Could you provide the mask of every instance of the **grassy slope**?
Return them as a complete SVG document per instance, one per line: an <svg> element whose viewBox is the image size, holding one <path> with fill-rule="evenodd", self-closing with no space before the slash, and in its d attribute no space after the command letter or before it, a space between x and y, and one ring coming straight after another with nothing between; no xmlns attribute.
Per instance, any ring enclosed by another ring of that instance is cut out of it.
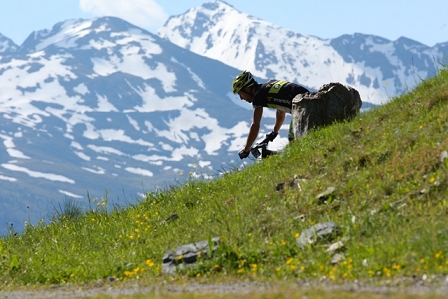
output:
<svg viewBox="0 0 448 299"><path fill-rule="evenodd" d="M158 194L148 194L147 200L126 209L105 212L107 197L92 203L92 210L72 219L69 212L52 223L30 226L20 235L0 238L0 286L43 283L87 282L101 278L118 277L124 281L138 278L161 279L161 259L165 251L184 244L219 236L222 241L220 249L213 260L203 260L198 267L182 272L178 277L208 277L213 281L233 278L288 279L292 278L317 279L324 277L330 280L405 277L448 273L448 194L447 181L448 159L441 160L442 153L448 150L448 73L445 69L436 77L426 81L409 93L381 107L364 114L349 123L339 124L310 133L304 138L287 147L284 153L240 170L231 171L219 179L209 182L200 182L193 179ZM295 241L301 231L314 224L331 220L342 228L345 260L335 266L331 264L331 257L323 245L300 250ZM288 187L276 192L277 183L293 181L294 176L301 178L301 189ZM318 204L317 195L330 187L337 188L326 204ZM161 222L175 212L179 217L176 221L165 223ZM298 215L305 215L303 220L296 220Z"/></svg>

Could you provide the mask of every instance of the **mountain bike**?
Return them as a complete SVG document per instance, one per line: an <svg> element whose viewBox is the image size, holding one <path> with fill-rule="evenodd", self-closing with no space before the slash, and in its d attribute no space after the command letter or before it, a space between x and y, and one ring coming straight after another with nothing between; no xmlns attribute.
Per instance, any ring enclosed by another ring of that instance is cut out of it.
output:
<svg viewBox="0 0 448 299"><path fill-rule="evenodd" d="M250 151L256 160L257 159L261 156L262 159L266 158L272 155L277 154L277 151L273 151L268 149L267 148L269 141L267 138L252 146Z"/></svg>

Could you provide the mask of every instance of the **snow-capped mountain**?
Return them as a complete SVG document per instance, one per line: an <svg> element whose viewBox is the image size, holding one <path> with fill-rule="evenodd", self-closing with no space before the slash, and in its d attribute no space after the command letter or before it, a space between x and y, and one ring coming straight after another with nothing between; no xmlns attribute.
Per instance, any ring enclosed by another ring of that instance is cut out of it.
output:
<svg viewBox="0 0 448 299"><path fill-rule="evenodd" d="M12 40L6 37L0 33L0 55L3 55L10 52L15 52L17 49L17 47Z"/></svg>
<svg viewBox="0 0 448 299"><path fill-rule="evenodd" d="M226 2L217 0L191 9L182 15L172 16L158 32L160 36L195 53L218 60L241 70L245 69L262 78L276 78L294 81L315 90L327 82L339 82L351 85L359 91L363 101L378 104L386 102L393 96L399 95L413 87L421 80L435 75L441 67L441 63L446 65L448 53L448 43L439 44L431 48L415 41L405 38L392 41L376 36L360 34L346 35L333 39L323 39L294 32L236 10Z"/></svg>
<svg viewBox="0 0 448 299"><path fill-rule="evenodd" d="M231 81L239 71L220 62L190 52L120 19L107 17L90 20L71 20L56 24L52 29L32 33L20 47L10 47L0 58L0 223L27 221L28 206L32 217L43 218L67 196L87 205L87 193L92 198L106 197L106 189L111 201L124 203L135 202L139 194L168 185L176 179L192 175L213 176L220 170L227 169L238 159L237 151L243 148L251 117L250 105L244 110L231 101L237 97L230 92ZM267 122L263 132L271 130L274 122Z"/></svg>

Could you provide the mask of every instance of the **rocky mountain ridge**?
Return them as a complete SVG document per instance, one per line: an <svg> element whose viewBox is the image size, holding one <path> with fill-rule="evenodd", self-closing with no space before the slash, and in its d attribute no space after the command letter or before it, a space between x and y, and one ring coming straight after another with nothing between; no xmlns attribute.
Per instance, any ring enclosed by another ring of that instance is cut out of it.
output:
<svg viewBox="0 0 448 299"><path fill-rule="evenodd" d="M378 36L362 34L344 35L334 39L326 39L297 33L239 11L223 1L218 0L192 8L182 15L172 16L158 32L160 36L186 49L209 58L216 59L236 68L249 70L256 75L263 78L277 78L296 82L314 90L328 82L339 82L353 86L360 92L364 101L375 104L386 103L391 97L399 95L413 88L423 78L433 77L448 60L448 42L429 47L404 37L393 42Z"/></svg>

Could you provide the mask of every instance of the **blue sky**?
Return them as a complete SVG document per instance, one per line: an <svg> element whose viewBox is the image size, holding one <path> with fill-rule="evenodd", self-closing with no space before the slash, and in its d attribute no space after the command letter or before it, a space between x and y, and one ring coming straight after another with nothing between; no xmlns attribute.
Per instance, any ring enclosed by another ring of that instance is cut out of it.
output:
<svg viewBox="0 0 448 299"><path fill-rule="evenodd" d="M315 0L259 0L255 1L241 0L226 0L226 2L238 10L286 28L301 34L312 35L325 39L338 37L344 34L362 33L376 35L393 41L402 36L415 40L429 46L433 46L437 43L448 42L448 0ZM68 19L79 18L90 18L106 15L114 15L155 33L169 16L181 14L192 8L211 1L201 0L42 0L0 0L0 33L9 38L19 45L34 31L44 29L51 29L54 24Z"/></svg>

